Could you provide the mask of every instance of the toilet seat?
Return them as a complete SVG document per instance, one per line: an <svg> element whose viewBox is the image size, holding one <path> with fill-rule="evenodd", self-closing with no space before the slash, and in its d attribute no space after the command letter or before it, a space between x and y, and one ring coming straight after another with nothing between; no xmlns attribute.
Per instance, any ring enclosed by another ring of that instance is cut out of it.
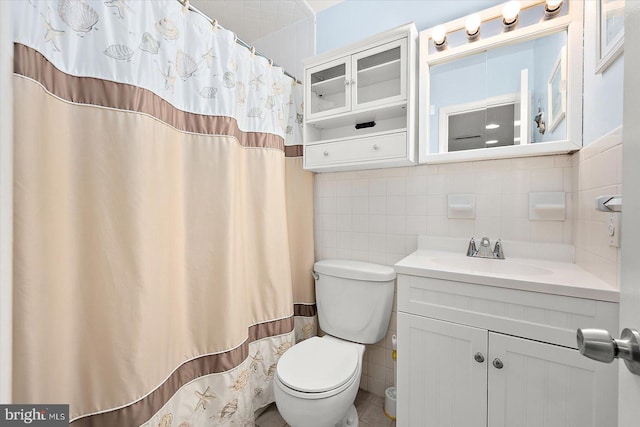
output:
<svg viewBox="0 0 640 427"><path fill-rule="evenodd" d="M352 382L358 371L359 358L357 350L348 343L343 343L335 339L325 339L318 337L312 337L290 348L278 361L276 372L279 381L288 388L301 393L329 395L331 391L338 392Z"/></svg>

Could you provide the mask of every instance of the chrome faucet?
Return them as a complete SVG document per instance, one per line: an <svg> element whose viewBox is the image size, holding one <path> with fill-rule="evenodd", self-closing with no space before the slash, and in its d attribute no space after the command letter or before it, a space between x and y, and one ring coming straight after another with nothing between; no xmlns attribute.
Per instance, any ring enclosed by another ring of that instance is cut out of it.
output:
<svg viewBox="0 0 640 427"><path fill-rule="evenodd" d="M497 259L505 259L502 247L501 241L499 238L497 241L492 252L491 248L490 241L488 237L483 237L481 240L479 249L476 245L475 239L472 237L469 243L467 252L467 256L472 257L488 258Z"/></svg>

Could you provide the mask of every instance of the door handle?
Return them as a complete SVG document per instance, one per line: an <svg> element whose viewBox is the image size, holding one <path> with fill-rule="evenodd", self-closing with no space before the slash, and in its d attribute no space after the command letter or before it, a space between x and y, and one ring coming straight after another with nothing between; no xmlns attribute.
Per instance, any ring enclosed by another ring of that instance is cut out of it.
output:
<svg viewBox="0 0 640 427"><path fill-rule="evenodd" d="M636 375L640 375L640 333L634 329L624 328L619 339L615 339L610 335L608 331L600 329L577 329L577 343L580 354L594 360L606 363L610 363L616 358L623 359L629 371Z"/></svg>

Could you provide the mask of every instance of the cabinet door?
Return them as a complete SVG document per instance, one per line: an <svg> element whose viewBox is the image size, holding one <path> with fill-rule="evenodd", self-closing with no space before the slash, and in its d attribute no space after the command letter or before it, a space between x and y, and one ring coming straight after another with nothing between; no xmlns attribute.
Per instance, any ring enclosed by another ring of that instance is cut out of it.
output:
<svg viewBox="0 0 640 427"><path fill-rule="evenodd" d="M487 331L480 329L398 312L398 426L411 427L486 427L487 413ZM476 353L480 354L477 361L473 358Z"/></svg>
<svg viewBox="0 0 640 427"><path fill-rule="evenodd" d="M307 109L308 119L312 119L350 111L351 107L351 94L350 90L351 78L351 66L350 57L347 56L306 70L306 92L305 111Z"/></svg>
<svg viewBox="0 0 640 427"><path fill-rule="evenodd" d="M615 365L599 364L581 356L577 350L495 333L489 333L489 406L489 427L600 427L617 425L617 372ZM493 363L495 359L499 359L503 366L498 370Z"/></svg>
<svg viewBox="0 0 640 427"><path fill-rule="evenodd" d="M351 85L353 109L366 108L406 100L407 72L406 68L407 60L407 39L401 39L352 55L352 78Z"/></svg>

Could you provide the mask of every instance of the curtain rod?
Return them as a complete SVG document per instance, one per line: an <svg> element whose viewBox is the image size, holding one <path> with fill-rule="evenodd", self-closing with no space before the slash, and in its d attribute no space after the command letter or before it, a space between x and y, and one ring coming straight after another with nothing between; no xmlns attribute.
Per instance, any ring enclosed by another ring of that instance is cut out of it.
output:
<svg viewBox="0 0 640 427"><path fill-rule="evenodd" d="M216 19L211 19L204 13L198 9L194 6L190 4L189 0L177 0L183 7L198 14L207 20L215 28L225 28L220 25ZM273 60L269 58L265 55L257 51L254 46L251 45L239 38L235 32L233 32L235 38L235 42L249 49L254 55L258 55L267 59L272 66L278 66ZM293 79L295 83L301 84L301 82L294 76L285 70L284 67L279 67L283 70L284 74Z"/></svg>

